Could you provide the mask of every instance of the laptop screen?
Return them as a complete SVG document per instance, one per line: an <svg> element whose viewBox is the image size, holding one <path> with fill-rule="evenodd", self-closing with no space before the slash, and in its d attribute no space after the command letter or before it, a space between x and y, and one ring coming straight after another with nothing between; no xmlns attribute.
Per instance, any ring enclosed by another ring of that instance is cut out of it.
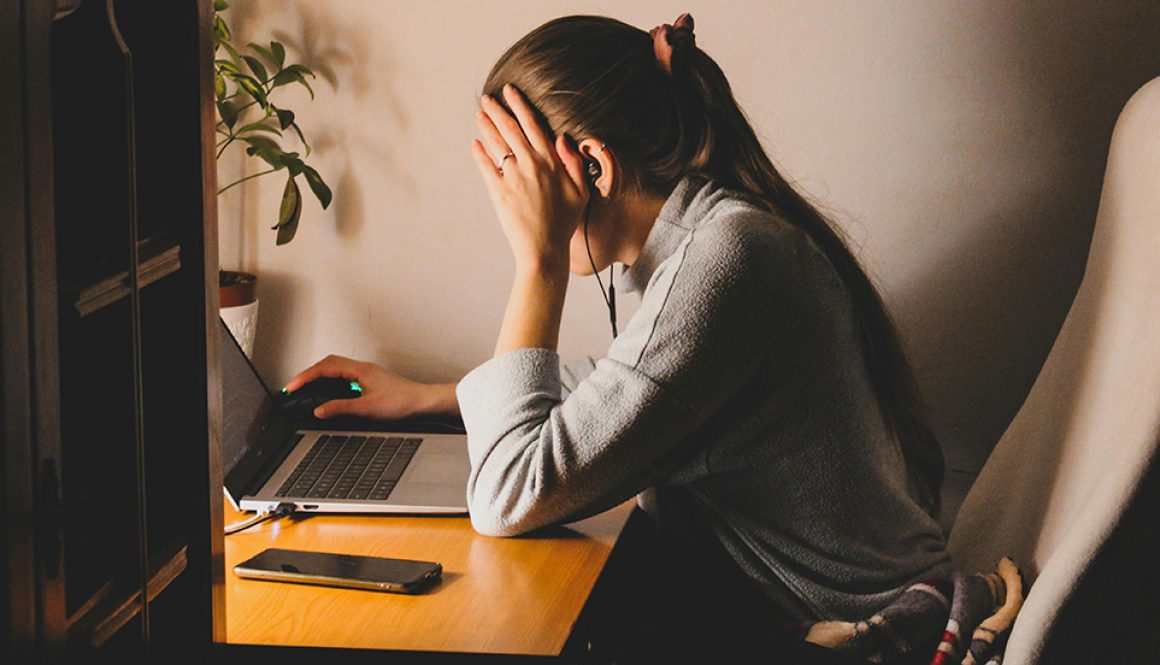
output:
<svg viewBox="0 0 1160 665"><path fill-rule="evenodd" d="M266 457L254 449L263 439L264 428L270 425L279 410L272 396L222 320L220 330L219 355L223 397L223 469L227 491L236 502L247 492L262 464L255 457ZM250 454L246 464L240 464Z"/></svg>

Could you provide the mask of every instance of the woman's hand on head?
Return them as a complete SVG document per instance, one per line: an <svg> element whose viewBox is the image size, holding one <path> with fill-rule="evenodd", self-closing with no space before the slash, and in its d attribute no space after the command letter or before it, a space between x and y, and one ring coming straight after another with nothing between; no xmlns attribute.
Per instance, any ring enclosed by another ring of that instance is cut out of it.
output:
<svg viewBox="0 0 1160 665"><path fill-rule="evenodd" d="M518 90L509 84L504 87L504 97L513 113L488 96L483 97L477 119L482 138L473 141L472 152L516 261L517 269L568 268L569 241L580 222L589 196L582 157L563 135L552 139L538 122L534 109Z"/></svg>
<svg viewBox="0 0 1160 665"><path fill-rule="evenodd" d="M358 382L362 389L361 396L350 399L336 399L326 402L315 409L314 415L319 418L331 418L341 416L353 416L387 420L396 420L422 414L452 414L458 411L454 393L454 384L425 384L413 381L373 363L359 361L344 357L331 355L316 363L291 379L283 389L291 393L317 378L341 378Z"/></svg>

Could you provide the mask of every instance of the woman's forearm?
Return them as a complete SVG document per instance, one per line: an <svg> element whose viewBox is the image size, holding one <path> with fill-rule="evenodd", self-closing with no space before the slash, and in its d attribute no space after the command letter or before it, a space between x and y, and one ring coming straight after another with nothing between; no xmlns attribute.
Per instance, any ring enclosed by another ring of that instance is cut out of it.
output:
<svg viewBox="0 0 1160 665"><path fill-rule="evenodd" d="M566 261L560 262L540 262L532 266L518 266L494 354L498 356L516 349L527 348L540 348L556 350L567 284L569 278L568 265Z"/></svg>

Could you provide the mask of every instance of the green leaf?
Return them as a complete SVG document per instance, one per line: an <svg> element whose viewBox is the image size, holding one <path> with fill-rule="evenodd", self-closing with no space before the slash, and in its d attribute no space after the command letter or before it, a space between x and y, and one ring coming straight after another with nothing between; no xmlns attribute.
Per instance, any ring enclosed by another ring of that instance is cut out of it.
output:
<svg viewBox="0 0 1160 665"><path fill-rule="evenodd" d="M265 92L257 81L246 75L243 74L230 77L264 109L268 106L268 102Z"/></svg>
<svg viewBox="0 0 1160 665"><path fill-rule="evenodd" d="M239 134L249 132L269 132L281 136L282 132L276 127L266 124L266 120L265 118L261 120L247 125L241 128L236 132Z"/></svg>
<svg viewBox="0 0 1160 665"><path fill-rule="evenodd" d="M221 45L228 53L231 61L234 65L234 67L240 71L240 58L238 53L234 47L228 42L222 42Z"/></svg>
<svg viewBox="0 0 1160 665"><path fill-rule="evenodd" d="M220 117L227 127L231 129L236 124L238 112L236 106L229 102L217 102L217 109Z"/></svg>
<svg viewBox="0 0 1160 665"><path fill-rule="evenodd" d="M282 245L291 241L295 236L302 209L302 203L300 191L292 174L288 179L283 195L280 208L278 224L273 228L277 230L277 245Z"/></svg>
<svg viewBox="0 0 1160 665"><path fill-rule="evenodd" d="M291 83L298 81L300 78L300 74L289 70L282 70L276 75L272 81L272 88L276 88Z"/></svg>
<svg viewBox="0 0 1160 665"><path fill-rule="evenodd" d="M292 111L281 109L277 109L276 112L281 129L284 130L294 122L295 115Z"/></svg>
<svg viewBox="0 0 1160 665"><path fill-rule="evenodd" d="M225 98L227 91L225 80L223 77L215 75L215 79L214 83L216 96L219 101Z"/></svg>
<svg viewBox="0 0 1160 665"><path fill-rule="evenodd" d="M312 101L315 96L311 86L310 85L302 74L297 71L293 72L295 76L297 81L307 88L310 94Z"/></svg>
<svg viewBox="0 0 1160 665"><path fill-rule="evenodd" d="M285 167L284 159L285 155L280 146L273 140L268 137L254 134L238 137L243 141L248 144L246 151L250 156L257 156L274 168L279 170Z"/></svg>
<svg viewBox="0 0 1160 665"><path fill-rule="evenodd" d="M217 12L224 11L229 9L229 4L227 0L214 0L213 5L213 11Z"/></svg>
<svg viewBox="0 0 1160 665"><path fill-rule="evenodd" d="M293 82L301 83L309 92L312 100L314 98L314 93L311 86L306 80L305 75L315 76L310 70L301 65L290 65L277 74L273 81L273 87L278 87Z"/></svg>
<svg viewBox="0 0 1160 665"><path fill-rule="evenodd" d="M238 137L255 149L264 149L281 151L281 149L277 142L268 137L257 135L252 136Z"/></svg>
<svg viewBox="0 0 1160 665"><path fill-rule="evenodd" d="M311 148L305 138L303 133L300 128L296 123L292 123L292 127L305 147L306 151L306 156L310 156L311 152Z"/></svg>
<svg viewBox="0 0 1160 665"><path fill-rule="evenodd" d="M309 166L304 166L303 172L310 187L324 209L327 209L332 200L332 192L315 169Z"/></svg>
<svg viewBox="0 0 1160 665"><path fill-rule="evenodd" d="M265 68L259 60L251 56L246 55L242 57L256 77L258 82L265 82L267 79L267 73Z"/></svg>
<svg viewBox="0 0 1160 665"><path fill-rule="evenodd" d="M270 45L270 49L277 63L276 69L282 70L285 59L285 50L282 44L271 40Z"/></svg>
<svg viewBox="0 0 1160 665"><path fill-rule="evenodd" d="M287 168L293 176L297 176L304 172L304 169L307 168L304 162L299 158L298 153L287 153L283 155L283 160Z"/></svg>
<svg viewBox="0 0 1160 665"><path fill-rule="evenodd" d="M256 149L251 147L247 149L247 153L252 156L256 155L268 164L275 170L282 170L285 166L282 162L280 152L276 150Z"/></svg>
<svg viewBox="0 0 1160 665"><path fill-rule="evenodd" d="M214 23L215 33L220 34L223 41L228 41L232 38L232 34L226 22L219 16L214 16Z"/></svg>
<svg viewBox="0 0 1160 665"><path fill-rule="evenodd" d="M281 68L279 63L275 59L273 54L267 48L255 43L251 43L247 45L253 50L258 53L265 62L269 64L271 69L276 71ZM268 77L262 76L263 80L264 80Z"/></svg>
<svg viewBox="0 0 1160 665"><path fill-rule="evenodd" d="M300 64L293 64L285 68L288 70L297 72L303 75L307 75L313 78L315 75L312 70L305 66Z"/></svg>
<svg viewBox="0 0 1160 665"><path fill-rule="evenodd" d="M216 59L214 62L219 71L229 74L243 74L237 64L229 60L223 59Z"/></svg>
<svg viewBox="0 0 1160 665"><path fill-rule="evenodd" d="M226 33L224 27L224 21L219 17L215 16L213 22L214 51L216 52L217 48L227 39Z"/></svg>

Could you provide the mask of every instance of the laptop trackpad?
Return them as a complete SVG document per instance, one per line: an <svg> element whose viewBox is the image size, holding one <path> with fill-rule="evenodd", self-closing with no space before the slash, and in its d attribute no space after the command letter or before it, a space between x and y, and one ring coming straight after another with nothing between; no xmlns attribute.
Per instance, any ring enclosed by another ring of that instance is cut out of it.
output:
<svg viewBox="0 0 1160 665"><path fill-rule="evenodd" d="M420 452L412 462L389 499L389 503L400 506L439 506L459 512L466 512L466 483L471 467L466 454L452 454L430 450Z"/></svg>
<svg viewBox="0 0 1160 665"><path fill-rule="evenodd" d="M468 470L464 468L464 457L447 454L428 454L421 458L421 464L413 464L406 477L406 482L425 483L438 483L442 484L453 483L461 477L465 477Z"/></svg>

